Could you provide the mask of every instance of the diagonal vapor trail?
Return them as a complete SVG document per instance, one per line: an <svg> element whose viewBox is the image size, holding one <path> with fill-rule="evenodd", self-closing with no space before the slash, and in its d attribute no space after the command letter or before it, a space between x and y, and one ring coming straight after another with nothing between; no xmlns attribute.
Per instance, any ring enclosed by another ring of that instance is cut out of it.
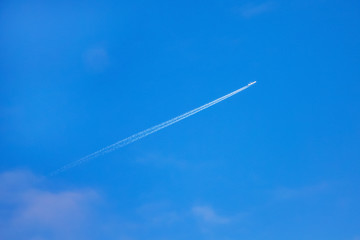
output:
<svg viewBox="0 0 360 240"><path fill-rule="evenodd" d="M103 155L125 146L129 144L147 136L169 126L186 118L191 116L216 104L244 90L253 85L256 81L245 86L226 95L208 103L195 109L174 118L162 123L147 129L117 142L101 149L82 158L65 165L51 173L50 176L53 176L74 167L79 165L85 162Z"/></svg>

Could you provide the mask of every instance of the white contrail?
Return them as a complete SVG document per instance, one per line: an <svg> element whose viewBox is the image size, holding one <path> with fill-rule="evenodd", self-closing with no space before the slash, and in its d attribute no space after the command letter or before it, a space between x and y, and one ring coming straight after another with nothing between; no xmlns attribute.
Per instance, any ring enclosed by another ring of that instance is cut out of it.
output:
<svg viewBox="0 0 360 240"><path fill-rule="evenodd" d="M81 164L89 160L105 154L127 145L138 140L158 131L171 125L184 119L197 113L218 103L246 89L255 83L256 81L228 94L213 101L195 109L188 112L179 116L157 125L135 134L131 136L117 142L101 149L78 160L72 162L58 169L50 174L52 176L71 168Z"/></svg>

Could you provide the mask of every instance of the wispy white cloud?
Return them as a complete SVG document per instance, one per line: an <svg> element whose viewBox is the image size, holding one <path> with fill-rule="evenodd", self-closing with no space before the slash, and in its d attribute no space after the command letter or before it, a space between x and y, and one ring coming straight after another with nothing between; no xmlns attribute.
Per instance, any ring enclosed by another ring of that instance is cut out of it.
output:
<svg viewBox="0 0 360 240"><path fill-rule="evenodd" d="M88 218L91 213L90 206L99 198L95 191L91 190L53 191L47 190L41 186L43 180L29 172L23 171L12 171L0 174L0 239L74 239L86 237L84 228L88 227L89 223Z"/></svg>
<svg viewBox="0 0 360 240"><path fill-rule="evenodd" d="M230 222L230 218L218 215L212 207L208 206L195 206L192 208L192 212L195 217L206 223L223 224L228 223Z"/></svg>
<svg viewBox="0 0 360 240"><path fill-rule="evenodd" d="M109 56L108 52L105 47L100 46L102 47L96 47L90 48L86 50L83 56L85 66L92 72L97 73L103 72L107 67L109 64Z"/></svg>
<svg viewBox="0 0 360 240"><path fill-rule="evenodd" d="M31 239L52 239L56 240L65 239L87 239L91 240L100 239L126 239L130 240L141 239L145 236L153 236L148 239L160 239L153 237L170 235L174 239L183 239L172 236L170 232L162 232L165 228L170 231L183 232L182 226L194 221L198 223L188 229L191 231L214 234L213 227L222 228L225 224L237 222L237 216L228 217L221 215L211 207L207 205L184 206L180 207L168 200L148 202L142 204L128 213L120 212L113 212L111 204L106 201L106 207L104 201L95 190L89 189L61 190L53 186L53 182L47 178L40 177L26 171L9 171L0 174L0 239L26 240Z"/></svg>
<svg viewBox="0 0 360 240"><path fill-rule="evenodd" d="M264 3L257 4L253 4L253 3L245 5L239 8L238 10L240 13L244 18L250 18L270 11L274 9L275 5L273 2L262 2Z"/></svg>
<svg viewBox="0 0 360 240"><path fill-rule="evenodd" d="M328 183L320 183L312 185L295 188L283 187L278 188L274 190L274 194L276 199L284 200L297 198L302 197L310 196L325 191L329 187Z"/></svg>

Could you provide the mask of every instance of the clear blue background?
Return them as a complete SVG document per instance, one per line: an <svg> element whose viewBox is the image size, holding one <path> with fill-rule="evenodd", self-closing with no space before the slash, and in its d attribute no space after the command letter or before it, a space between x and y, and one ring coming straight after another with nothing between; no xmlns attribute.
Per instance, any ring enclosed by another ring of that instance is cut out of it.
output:
<svg viewBox="0 0 360 240"><path fill-rule="evenodd" d="M256 80L257 84L224 102L133 144L46 180L50 190L94 188L102 198L101 204L90 206L95 213L89 239L118 239L124 235L126 239L360 239L360 24L360 2L355 0L343 1L334 0L214 1L185 0L181 1L34 1L5 1L0 3L0 171L5 172L23 168L41 176L123 138L188 111ZM176 217L153 223L146 219L161 216L172 211ZM208 218L195 210L197 206L204 206L214 215ZM144 217L138 211L149 204L151 213ZM97 228L97 222L108 222L107 227ZM126 229L124 222L136 225Z"/></svg>

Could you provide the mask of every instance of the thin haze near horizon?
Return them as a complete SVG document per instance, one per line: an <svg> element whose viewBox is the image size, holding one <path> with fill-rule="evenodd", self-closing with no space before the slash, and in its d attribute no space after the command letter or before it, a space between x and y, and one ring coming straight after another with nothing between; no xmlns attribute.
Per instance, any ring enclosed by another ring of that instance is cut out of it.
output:
<svg viewBox="0 0 360 240"><path fill-rule="evenodd" d="M80 1L2 0L0 7L0 239L87 239L91 240L106 239L146 240L150 239L196 239L203 240L226 239L301 239L360 240L360 190L360 147L360 5L359 1L314 0L204 1L195 0L171 1L120 0ZM43 177L53 169L149 127L193 108L255 80L259 80L255 87L219 104L140 141L50 178Z"/></svg>

